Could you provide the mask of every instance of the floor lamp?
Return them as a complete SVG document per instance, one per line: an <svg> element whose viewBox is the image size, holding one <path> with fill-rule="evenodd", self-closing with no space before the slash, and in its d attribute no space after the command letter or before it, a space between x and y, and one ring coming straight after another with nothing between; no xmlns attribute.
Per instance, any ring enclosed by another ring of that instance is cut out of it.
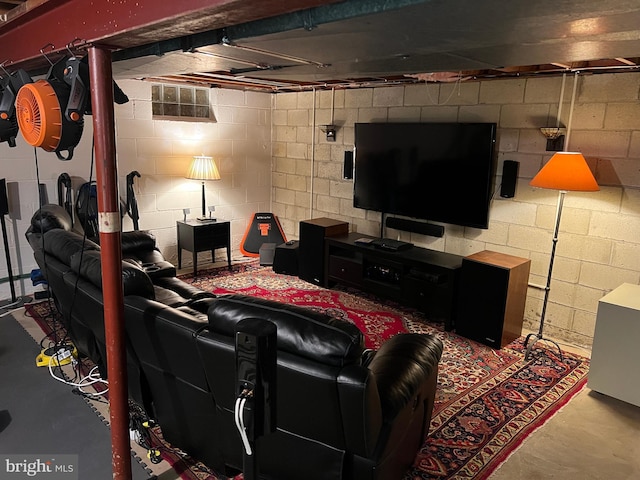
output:
<svg viewBox="0 0 640 480"><path fill-rule="evenodd" d="M221 178L217 167L212 157L206 156L194 156L188 173L186 178L200 180L202 181L202 207L201 216L196 219L202 221L206 221L213 220L206 216L205 182L207 180L218 180Z"/></svg>
<svg viewBox="0 0 640 480"><path fill-rule="evenodd" d="M544 337L543 333L546 309L549 295L556 248L564 198L567 191L598 191L599 187L582 154L577 152L557 152L550 159L532 180L529 184L535 187L559 190L552 247L539 328L538 333L532 333L527 336L524 343L526 350L525 359L528 359L535 343L539 341L546 341L554 344L558 349L562 358L562 352L558 344L554 341Z"/></svg>

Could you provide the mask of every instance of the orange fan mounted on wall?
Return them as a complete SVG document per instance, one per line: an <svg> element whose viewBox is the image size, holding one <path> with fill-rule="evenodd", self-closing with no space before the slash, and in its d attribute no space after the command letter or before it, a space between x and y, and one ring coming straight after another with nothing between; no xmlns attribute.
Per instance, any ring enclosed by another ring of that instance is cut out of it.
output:
<svg viewBox="0 0 640 480"><path fill-rule="evenodd" d="M20 131L26 142L35 147L40 147L48 152L55 152L59 160L71 160L74 150L81 138L84 124L83 109L75 110L69 115L66 111L71 92L71 87L64 79L64 73L69 59L65 58L51 66L46 80L42 79L22 86L18 92L16 99L16 113ZM66 156L61 153L67 151ZM85 95L84 88L81 94Z"/></svg>
<svg viewBox="0 0 640 480"><path fill-rule="evenodd" d="M71 160L74 149L81 139L84 123L84 115L92 115L89 91L89 69L87 57L81 58L73 56L63 58L51 65L45 80L39 80L21 87L16 97L16 112L19 128L25 140L32 146L40 147L49 152L55 152L60 160ZM123 104L129 101L127 96L113 81L114 101L118 104ZM67 156L62 155L63 151L67 151Z"/></svg>

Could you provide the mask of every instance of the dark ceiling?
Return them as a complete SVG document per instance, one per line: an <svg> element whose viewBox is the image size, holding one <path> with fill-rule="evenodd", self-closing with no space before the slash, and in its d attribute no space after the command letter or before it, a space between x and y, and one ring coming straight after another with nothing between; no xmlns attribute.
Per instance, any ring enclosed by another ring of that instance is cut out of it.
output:
<svg viewBox="0 0 640 480"><path fill-rule="evenodd" d="M226 16L214 15L216 6L210 7L206 15L159 22L110 37L108 43L122 46L114 51L114 77L119 78L139 78L156 81L176 81L231 88L257 89L278 92L310 88L351 87L430 81L450 82L467 79L559 74L566 72L590 73L636 71L640 63L640 2L636 0L430 0L353 0L313 6L324 2L264 2L247 0L230 5L220 2L220 9L227 8ZM0 2L0 8L9 3L25 3L16 0L12 2ZM236 5L236 15L229 14Z"/></svg>

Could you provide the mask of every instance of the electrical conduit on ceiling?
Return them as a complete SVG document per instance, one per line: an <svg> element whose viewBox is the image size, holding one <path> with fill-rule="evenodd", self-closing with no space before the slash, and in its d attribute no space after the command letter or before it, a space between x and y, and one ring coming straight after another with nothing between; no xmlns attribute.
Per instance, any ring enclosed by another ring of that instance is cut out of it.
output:
<svg viewBox="0 0 640 480"><path fill-rule="evenodd" d="M579 73L577 70L574 75L574 81L572 94L567 129L565 140L565 147L564 152L568 151L572 125L572 121L574 110L576 94L578 78Z"/></svg>
<svg viewBox="0 0 640 480"><path fill-rule="evenodd" d="M308 218L313 218L313 205L314 183L315 150L316 124L316 94L317 90L314 86L312 90L313 94L312 123L312 135L311 142L312 146L311 157L311 163L310 174L311 178L310 183L310 217Z"/></svg>
<svg viewBox="0 0 640 480"><path fill-rule="evenodd" d="M556 120L556 128L560 128L560 122L562 109L563 105L564 95L566 83L566 71L562 76L562 82L561 87L560 98Z"/></svg>

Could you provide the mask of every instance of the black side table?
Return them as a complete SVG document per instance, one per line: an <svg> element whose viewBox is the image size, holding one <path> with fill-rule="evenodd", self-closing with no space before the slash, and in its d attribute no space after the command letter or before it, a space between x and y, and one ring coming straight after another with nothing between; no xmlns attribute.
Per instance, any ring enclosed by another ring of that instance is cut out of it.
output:
<svg viewBox="0 0 640 480"><path fill-rule="evenodd" d="M177 221L177 238L178 260L178 268L181 268L182 249L185 249L193 253L193 274L196 275L197 271L197 252L210 250L212 254L212 263L215 259L215 249L222 248L226 248L229 269L231 269L231 246L230 225L230 221L209 221L205 222L195 220Z"/></svg>

